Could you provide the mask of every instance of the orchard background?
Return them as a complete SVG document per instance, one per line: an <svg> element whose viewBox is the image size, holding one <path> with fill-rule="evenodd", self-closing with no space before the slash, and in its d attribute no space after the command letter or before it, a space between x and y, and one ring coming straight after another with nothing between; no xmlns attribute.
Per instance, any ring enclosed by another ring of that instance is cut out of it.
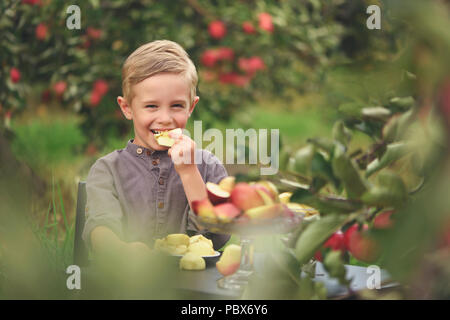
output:
<svg viewBox="0 0 450 320"><path fill-rule="evenodd" d="M27 278L22 276L36 251L44 254L52 264L41 267L59 270L71 264L77 183L85 178L90 167L97 158L123 146L132 134L132 125L121 114L115 99L121 92L121 66L127 56L141 44L158 39L169 39L180 43L187 51L197 67L199 78L198 94L201 98L193 116L203 121L203 128L254 128L281 129L280 175L269 177L281 190L294 192L293 199L319 208L322 219L301 230L291 239L292 250L278 250L290 267L273 269L270 274L288 278L319 252L328 270L345 283L344 263L363 265L375 262L390 272L404 287L388 294L394 298L450 298L449 244L450 216L448 199L449 181L448 151L450 130L450 36L449 5L447 1L365 1L335 0L233 1L192 0L178 1L126 0L106 1L7 0L0 3L0 165L1 173L0 296L57 296L61 293L50 286L47 293L24 289ZM317 290L309 282L297 283L287 280L273 291L250 287L249 297L260 297L261 292L275 292L262 298L318 298ZM376 243L379 253L374 257L363 256L347 248L339 256L340 245L333 242L357 223L360 237ZM366 8L373 3L381 8L381 30L368 30ZM81 30L66 28L67 7L75 4L81 8ZM233 167L229 171L242 173L241 179L255 179L251 166ZM38 287L42 280L36 272L31 281ZM14 282L15 291L1 290ZM334 240L323 246L330 235Z"/></svg>

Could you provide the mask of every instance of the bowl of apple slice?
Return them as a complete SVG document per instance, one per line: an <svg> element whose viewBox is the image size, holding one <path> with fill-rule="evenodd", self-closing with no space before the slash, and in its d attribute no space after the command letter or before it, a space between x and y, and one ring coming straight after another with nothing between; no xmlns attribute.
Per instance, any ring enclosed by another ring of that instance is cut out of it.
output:
<svg viewBox="0 0 450 320"><path fill-rule="evenodd" d="M302 204L290 203L289 198L286 194L279 195L278 191L275 185L269 181L260 181L251 183L243 182L235 183L235 177L230 176L225 178L217 184L206 182L207 198L192 202L192 208L195 214L194 222L200 227L216 233L247 235L254 235L272 233L288 233L297 228L304 218L319 213L315 209Z"/></svg>

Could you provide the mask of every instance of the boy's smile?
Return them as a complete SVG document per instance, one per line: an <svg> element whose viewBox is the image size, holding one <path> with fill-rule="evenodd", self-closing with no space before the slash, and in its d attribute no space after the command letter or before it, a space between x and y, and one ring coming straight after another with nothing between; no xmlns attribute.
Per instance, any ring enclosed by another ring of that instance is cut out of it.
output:
<svg viewBox="0 0 450 320"><path fill-rule="evenodd" d="M190 89L186 77L180 74L166 73L162 73L145 79L132 87L134 97L130 106L126 100L122 97L118 97L118 102L126 118L133 121L134 126L135 136L133 143L154 150L167 150L167 147L161 146L157 143L154 134L178 128L185 128L187 121L200 97L195 97L191 104L190 102Z"/></svg>

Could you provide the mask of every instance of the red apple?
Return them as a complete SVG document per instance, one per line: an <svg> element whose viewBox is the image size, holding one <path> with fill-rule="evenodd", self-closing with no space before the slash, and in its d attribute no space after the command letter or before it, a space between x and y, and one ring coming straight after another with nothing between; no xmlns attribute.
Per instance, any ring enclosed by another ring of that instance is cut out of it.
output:
<svg viewBox="0 0 450 320"><path fill-rule="evenodd" d="M318 261L322 262L323 258L322 254L320 250L318 250L314 255L314 259Z"/></svg>
<svg viewBox="0 0 450 320"><path fill-rule="evenodd" d="M236 206L231 203L221 203L223 204L216 205L214 208L214 212L220 222L224 223L228 223L230 222L241 213L241 209L240 211Z"/></svg>
<svg viewBox="0 0 450 320"><path fill-rule="evenodd" d="M202 54L200 59L202 64L207 67L214 67L219 58L218 53L218 51L214 49L208 49L210 50L205 50Z"/></svg>
<svg viewBox="0 0 450 320"><path fill-rule="evenodd" d="M88 27L87 29L87 33L90 38L96 40L101 38L102 34L102 30L91 27Z"/></svg>
<svg viewBox="0 0 450 320"><path fill-rule="evenodd" d="M227 31L226 28L225 24L221 21L214 21L210 23L208 28L210 36L216 39L220 39L224 37L225 36Z"/></svg>
<svg viewBox="0 0 450 320"><path fill-rule="evenodd" d="M247 21L246 21L242 23L242 28L245 33L250 34L254 34L256 32L255 28L251 22Z"/></svg>
<svg viewBox="0 0 450 320"><path fill-rule="evenodd" d="M192 209L196 215L200 217L204 220L211 223L217 223L217 218L214 212L214 208L212 204L207 197L206 199L192 201L191 206L192 204Z"/></svg>
<svg viewBox="0 0 450 320"><path fill-rule="evenodd" d="M373 222L373 227L377 229L387 229L393 226L394 222L391 216L394 212L393 210L389 210L391 211L386 211L381 213L376 216Z"/></svg>
<svg viewBox="0 0 450 320"><path fill-rule="evenodd" d="M230 199L233 204L240 209L244 211L255 207L262 206L265 204L263 199L258 193L254 187L244 182L239 182L234 188L231 193Z"/></svg>
<svg viewBox="0 0 450 320"><path fill-rule="evenodd" d="M58 81L53 85L53 89L57 96L62 96L65 91L67 87L67 83L64 81Z"/></svg>
<svg viewBox="0 0 450 320"><path fill-rule="evenodd" d="M21 75L20 71L16 68L14 67L10 69L10 78L13 83L16 83L20 81Z"/></svg>
<svg viewBox="0 0 450 320"><path fill-rule="evenodd" d="M359 227L358 224L355 223L345 231L344 236L344 243L347 250L349 250L349 246L350 238L353 233L358 230ZM367 230L368 228L368 226L366 225L364 225L364 229Z"/></svg>
<svg viewBox="0 0 450 320"><path fill-rule="evenodd" d="M102 96L96 91L92 91L90 97L90 103L91 107L96 107L101 102Z"/></svg>
<svg viewBox="0 0 450 320"><path fill-rule="evenodd" d="M343 252L347 251L346 250L346 246L344 240L344 235L342 231L338 231L333 234L328 239L324 244L323 247L325 248L329 248L334 251L339 250Z"/></svg>
<svg viewBox="0 0 450 320"><path fill-rule="evenodd" d="M101 79L97 79L99 80L96 80L93 86L94 91L98 93L101 96L105 95L109 89L108 84L105 80Z"/></svg>
<svg viewBox="0 0 450 320"><path fill-rule="evenodd" d="M234 58L234 51L232 48L226 47L222 47L217 50L217 52L218 58L221 60L225 60L232 61Z"/></svg>
<svg viewBox="0 0 450 320"><path fill-rule="evenodd" d="M367 234L367 230L360 231L356 230L351 233L349 240L348 247L349 252L357 259L364 262L370 263L375 262L378 258L380 254L380 249L378 243L372 238Z"/></svg>
<svg viewBox="0 0 450 320"><path fill-rule="evenodd" d="M216 184L211 182L207 182L206 185L207 192L209 200L215 205L218 204L226 202L230 197L230 193L227 191L223 190L220 186Z"/></svg>
<svg viewBox="0 0 450 320"><path fill-rule="evenodd" d="M35 31L36 38L40 40L44 40L47 36L48 32L48 26L43 23L39 23L36 28Z"/></svg>
<svg viewBox="0 0 450 320"><path fill-rule="evenodd" d="M261 29L266 31L270 33L273 32L274 28L272 21L272 17L269 13L263 12L258 15L259 22L259 26Z"/></svg>

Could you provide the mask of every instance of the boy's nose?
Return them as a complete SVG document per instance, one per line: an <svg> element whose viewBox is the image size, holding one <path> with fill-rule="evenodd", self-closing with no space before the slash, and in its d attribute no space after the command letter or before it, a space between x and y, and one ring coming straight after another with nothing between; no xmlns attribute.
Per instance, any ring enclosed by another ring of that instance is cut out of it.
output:
<svg viewBox="0 0 450 320"><path fill-rule="evenodd" d="M158 119L157 121L162 124L168 124L172 123L172 118L170 114L170 112L166 111L160 111L162 112L158 115Z"/></svg>

